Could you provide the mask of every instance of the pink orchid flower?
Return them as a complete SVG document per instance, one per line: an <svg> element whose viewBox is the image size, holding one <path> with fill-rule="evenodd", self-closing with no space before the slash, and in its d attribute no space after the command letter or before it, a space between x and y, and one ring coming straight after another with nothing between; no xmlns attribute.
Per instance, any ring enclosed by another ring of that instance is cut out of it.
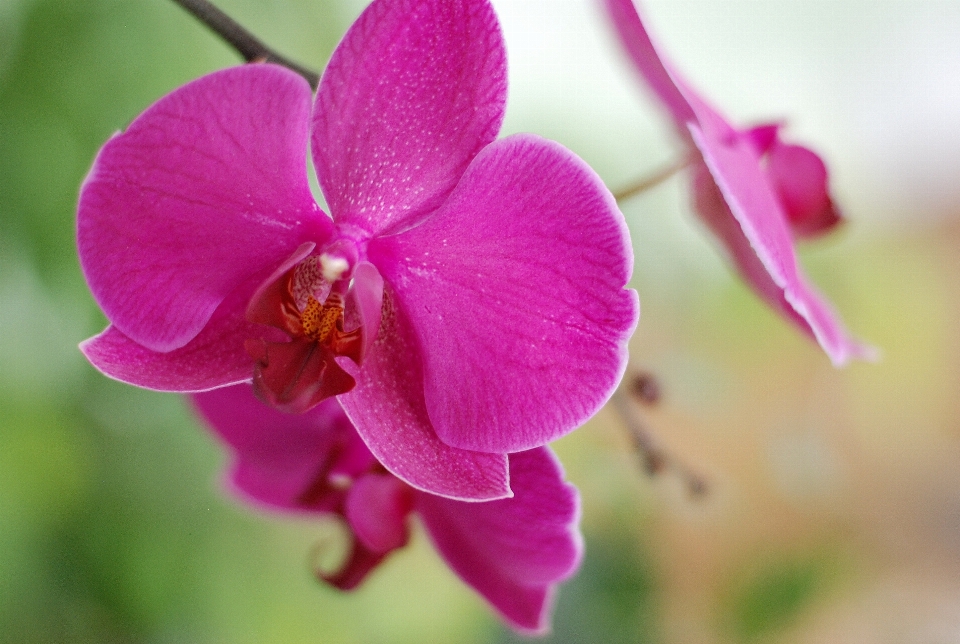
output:
<svg viewBox="0 0 960 644"><path fill-rule="evenodd" d="M268 508L311 514L340 515L350 530L351 547L340 569L320 576L329 583L344 590L353 588L391 552L406 545L409 537L408 516L416 512L442 557L460 578L485 598L514 629L541 634L548 629L553 595L558 584L572 575L580 563L583 542L578 529L579 503L575 487L565 483L559 463L548 448L542 447L508 456L513 498L478 503L458 501L415 490L387 472L370 452L335 399L327 399L302 415L285 414L258 401L249 386L243 384L192 395L195 405L212 428L235 453L228 483L241 497Z"/></svg>
<svg viewBox="0 0 960 644"><path fill-rule="evenodd" d="M780 125L765 125L739 131L687 84L656 49L644 26L633 0L603 0L622 42L636 68L672 116L682 137L697 156L693 171L694 206L701 218L723 243L744 279L767 304L818 342L835 366L840 366L852 359L875 359L875 350L851 337L823 296L809 284L798 263L792 239L815 237L833 229L842 220L828 193L826 168L820 157L805 147L783 143L779 137Z"/></svg>
<svg viewBox="0 0 960 644"><path fill-rule="evenodd" d="M633 267L627 228L611 194L590 167L562 146L529 134L495 140L504 115L506 88L505 49L499 25L488 0L374 0L345 35L323 74L313 105L307 82L289 70L268 64L253 64L209 74L163 97L102 148L80 193L77 242L84 275L111 325L80 346L92 364L114 379L155 390L197 392L251 380L260 398L285 411L302 412L335 395L368 447L387 470L415 488L458 499L487 500L511 496L507 454L543 445L579 426L605 403L625 370L628 340L640 311L636 293L626 288ZM325 214L310 193L305 155L309 142L317 177L331 215Z"/></svg>

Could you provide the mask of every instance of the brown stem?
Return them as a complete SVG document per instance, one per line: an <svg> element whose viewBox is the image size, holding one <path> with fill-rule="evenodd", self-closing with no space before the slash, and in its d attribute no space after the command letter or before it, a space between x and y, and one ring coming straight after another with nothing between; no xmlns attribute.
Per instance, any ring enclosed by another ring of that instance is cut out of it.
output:
<svg viewBox="0 0 960 644"><path fill-rule="evenodd" d="M219 36L231 46L248 62L268 62L282 65L302 76L310 84L311 88L316 89L319 81L319 74L296 63L276 53L224 12L207 0L173 0Z"/></svg>
<svg viewBox="0 0 960 644"><path fill-rule="evenodd" d="M658 379L651 373L642 371L636 373L631 377L624 379L624 387L628 388L633 397L639 402L647 406L654 406L658 404L662 397L661 389Z"/></svg>
<svg viewBox="0 0 960 644"><path fill-rule="evenodd" d="M611 401L630 434L647 475L655 476L671 468L675 470L684 482L689 494L693 497L701 497L709 490L705 478L679 462L659 445L646 426L632 403L630 395L625 391L622 385L612 396Z"/></svg>
<svg viewBox="0 0 960 644"><path fill-rule="evenodd" d="M696 159L696 155L688 155L669 165L663 168L652 175L643 177L614 193L615 199L619 202L634 196L658 185L688 166Z"/></svg>

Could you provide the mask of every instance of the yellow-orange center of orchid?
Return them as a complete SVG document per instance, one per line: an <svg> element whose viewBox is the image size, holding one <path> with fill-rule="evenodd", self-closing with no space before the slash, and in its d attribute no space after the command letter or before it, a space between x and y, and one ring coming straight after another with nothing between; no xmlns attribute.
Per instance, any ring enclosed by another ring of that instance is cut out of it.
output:
<svg viewBox="0 0 960 644"><path fill-rule="evenodd" d="M307 303L300 315L300 320L304 335L318 342L326 342L337 328L338 322L342 322L344 310L342 298L337 294L331 294L323 305L312 296L308 297Z"/></svg>

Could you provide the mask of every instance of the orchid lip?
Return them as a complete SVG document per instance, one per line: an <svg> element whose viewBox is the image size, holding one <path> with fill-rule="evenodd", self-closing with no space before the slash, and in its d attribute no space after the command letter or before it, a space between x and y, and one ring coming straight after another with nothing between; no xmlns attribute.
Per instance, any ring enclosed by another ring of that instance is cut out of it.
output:
<svg viewBox="0 0 960 644"><path fill-rule="evenodd" d="M355 380L337 362L337 358L346 357L359 364L363 353L365 328L361 325L349 330L345 328L345 303L359 255L355 241L341 237L326 246L320 254L310 254L284 264L285 272L278 271L256 293L248 308L248 320L277 328L289 337L289 342L275 342L254 338L247 341L246 350L255 363L253 377L254 389L261 399L287 412L302 413L326 398L348 392L354 388Z"/></svg>

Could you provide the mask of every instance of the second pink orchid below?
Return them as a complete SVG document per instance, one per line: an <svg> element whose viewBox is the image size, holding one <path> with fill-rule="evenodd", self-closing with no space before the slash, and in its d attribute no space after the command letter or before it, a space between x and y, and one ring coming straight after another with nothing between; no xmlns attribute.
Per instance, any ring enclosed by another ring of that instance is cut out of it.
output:
<svg viewBox="0 0 960 644"><path fill-rule="evenodd" d="M513 628L533 635L547 631L557 585L575 572L582 554L582 539L579 532L579 499L574 487L564 482L560 465L549 449L542 447L508 456L513 498L484 502L461 502L415 490L387 472L370 452L336 401L329 398L302 415L281 413L256 399L250 387L243 384L193 395L194 403L208 424L230 448L234 456L228 482L237 494L268 509L342 518L350 532L351 546L340 569L321 575L325 581L346 591L356 586L392 552L406 545L409 537L409 515L417 513L441 556L462 580L484 597Z"/></svg>

